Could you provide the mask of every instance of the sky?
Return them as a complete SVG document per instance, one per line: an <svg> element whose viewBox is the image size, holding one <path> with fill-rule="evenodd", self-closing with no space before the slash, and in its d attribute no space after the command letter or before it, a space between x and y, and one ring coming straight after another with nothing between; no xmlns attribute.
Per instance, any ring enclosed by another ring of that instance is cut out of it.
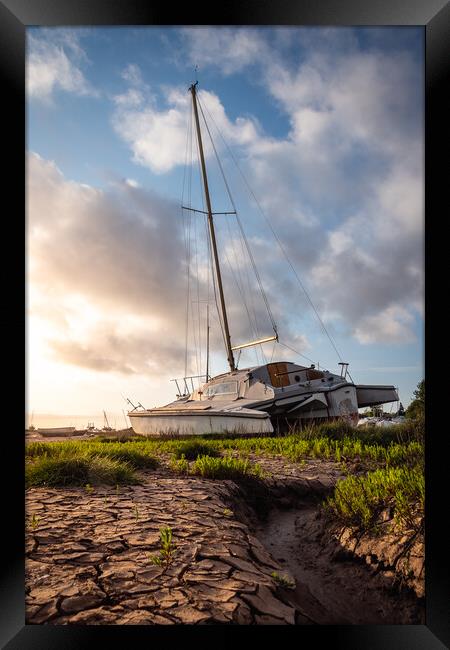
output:
<svg viewBox="0 0 450 650"><path fill-rule="evenodd" d="M203 135L213 211L237 211L237 215L214 216L233 346L274 332L258 282L262 285L281 342L241 351L240 368L274 360L317 364L337 373L339 360L347 361L354 383L394 384L405 407L424 374L424 28L230 27L143 27L99 28L28 28L26 73L27 117L26 217L27 303L27 411L36 415L122 414L127 397L149 408L175 399L174 378L205 373L207 306L210 314L210 374L228 370L211 281L204 214L182 210L181 204L204 210L188 87L198 79L198 94L231 195L230 199L206 129Z"/></svg>

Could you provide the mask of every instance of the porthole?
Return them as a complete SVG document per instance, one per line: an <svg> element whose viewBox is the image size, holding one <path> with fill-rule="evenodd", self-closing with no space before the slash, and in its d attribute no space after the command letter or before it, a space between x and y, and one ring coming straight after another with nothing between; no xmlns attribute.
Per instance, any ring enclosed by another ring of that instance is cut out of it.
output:
<svg viewBox="0 0 450 650"><path fill-rule="evenodd" d="M300 382L300 377L299 375L295 375L294 378L295 382Z"/></svg>

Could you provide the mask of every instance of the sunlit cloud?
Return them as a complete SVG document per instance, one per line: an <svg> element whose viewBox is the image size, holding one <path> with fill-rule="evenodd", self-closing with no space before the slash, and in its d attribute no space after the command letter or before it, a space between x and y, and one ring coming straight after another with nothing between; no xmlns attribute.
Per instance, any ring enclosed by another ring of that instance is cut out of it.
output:
<svg viewBox="0 0 450 650"><path fill-rule="evenodd" d="M44 30L38 37L31 32L27 32L27 42L28 54L26 70L26 87L28 96L51 104L56 91L60 90L77 95L98 96L98 91L86 79L81 69L81 65L87 58L74 33L66 30Z"/></svg>
<svg viewBox="0 0 450 650"><path fill-rule="evenodd" d="M416 344L424 309L423 300L424 175L423 162L423 72L417 60L400 47L384 51L380 37L368 38L371 47L362 48L356 30L289 28L276 29L189 27L166 32L167 44L178 43L178 62L182 69L199 64L199 98L227 173L234 169L219 133L224 137L328 329L356 353L387 345L393 350ZM77 144L69 139L64 156L30 154L27 165L27 237L28 298L34 379L46 375L93 388L98 376L106 392L125 385L136 387L143 377L155 396L161 383L188 370L194 374L200 362L192 348L204 346L205 308L195 300L211 299L211 356L224 359L223 344L208 278L203 217L198 217L199 258L191 260L190 278L195 296L186 297L185 221L180 213L179 186L185 163L191 96L174 78L152 77L136 49L114 61L105 88L93 88L89 81L89 67L97 64L94 49L72 30L31 30L28 36L27 89L33 104L54 114L58 93L104 97L98 116L106 126L109 152L116 152L100 171L109 181L102 189L76 166ZM283 342L315 361L323 356L309 322L322 334L307 298L250 196L249 207L241 217ZM253 339L252 327L262 335L271 335L271 324L258 292L249 290L248 278L253 272L233 220L217 219L217 233L233 344ZM232 94L244 82L266 100L263 112ZM211 176L218 172L209 138L204 133L204 148ZM186 308L192 317L188 332L189 355L185 359ZM299 359L289 348L275 350L277 358ZM390 370L407 373L405 360L398 357ZM241 365L255 363L253 352L243 351ZM205 81L212 73L219 81L212 92ZM391 372L384 362L377 371L371 358L373 372ZM283 130L272 130L272 123L281 117ZM268 361L273 351L269 344L265 348ZM191 171L198 174L195 154ZM244 285L248 304L241 298ZM116 167L121 154L124 167Z"/></svg>

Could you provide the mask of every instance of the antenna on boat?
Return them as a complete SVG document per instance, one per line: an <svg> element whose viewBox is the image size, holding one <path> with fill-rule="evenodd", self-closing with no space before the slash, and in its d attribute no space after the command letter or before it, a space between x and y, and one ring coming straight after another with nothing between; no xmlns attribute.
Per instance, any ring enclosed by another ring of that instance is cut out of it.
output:
<svg viewBox="0 0 450 650"><path fill-rule="evenodd" d="M348 371L348 367L349 363L345 362L339 362L338 365L341 366L341 372L340 376L345 379L347 376Z"/></svg>
<svg viewBox="0 0 450 650"><path fill-rule="evenodd" d="M207 209L207 216L210 236L219 294L225 338L227 357L231 372L235 371L236 367L232 349L224 296L222 281L219 262L212 210L209 192L203 148L198 112L196 88L198 80L188 88L192 95L193 106L195 119L203 182Z"/></svg>

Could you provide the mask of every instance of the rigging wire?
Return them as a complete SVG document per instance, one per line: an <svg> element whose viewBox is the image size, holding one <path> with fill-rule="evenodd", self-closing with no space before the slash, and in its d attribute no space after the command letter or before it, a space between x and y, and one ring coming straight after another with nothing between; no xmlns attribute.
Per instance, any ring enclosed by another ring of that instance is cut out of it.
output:
<svg viewBox="0 0 450 650"><path fill-rule="evenodd" d="M216 307L221 331L225 347L227 347L227 342L222 316L221 309L219 308L217 292L217 283L218 283L215 266L213 262L213 256L211 240L211 236L206 213L205 215L205 224L207 232L207 238L206 238L209 257L209 266L212 271L212 282L213 286L214 300ZM198 138L196 132L196 142L197 162L200 186L201 184L200 153ZM205 198L202 189L200 189L200 193L203 211L206 212L205 207Z"/></svg>
<svg viewBox="0 0 450 650"><path fill-rule="evenodd" d="M200 313L200 304L199 285L200 281L199 277L198 258L197 224L197 221L194 214L194 231L195 253L196 282L197 306L197 332L195 328L195 320L193 302L192 305L192 317L194 336L194 341L196 360L197 376L199 377L201 373L201 336ZM202 204L204 208L204 202L201 183L200 163L199 146L197 138L196 137L197 149L196 147L197 155L198 178L199 184L199 191L202 198ZM196 336L198 333L198 341Z"/></svg>
<svg viewBox="0 0 450 650"><path fill-rule="evenodd" d="M265 304L273 328L275 332L277 331L276 324L266 295L262 284L261 279L254 260L249 244L244 232L241 221L239 218L236 206L234 201L227 181L224 172L222 165L218 156L214 141L205 117L203 110L202 103L198 100L203 119L216 157L227 192L231 203L235 212L236 219L248 253L252 266L254 272L257 279L258 285Z"/></svg>
<svg viewBox="0 0 450 650"><path fill-rule="evenodd" d="M188 350L189 328L189 315L190 293L190 228L191 214L189 210L185 218L184 234L186 258L187 275L186 300L185 331L185 346L184 369L184 376L188 376ZM192 168L192 106L190 109L188 128L186 140L185 163L183 178L183 183L181 205L182 215L183 213L183 206L185 197L186 181L186 176L188 176L187 182L188 186L187 191L187 202L190 208L191 202ZM188 160L188 152L190 154L189 174L187 174Z"/></svg>
<svg viewBox="0 0 450 650"><path fill-rule="evenodd" d="M306 359L315 365L317 363L305 355L296 350L290 346L280 341L278 341L279 344L285 347L302 357Z"/></svg>
<svg viewBox="0 0 450 650"><path fill-rule="evenodd" d="M229 146L220 131L212 116L205 106L206 112L215 126L231 157L239 172L247 188L251 194L257 206L265 220L278 244L289 266L305 295L317 318L321 326L323 331L326 335L340 360L342 363L342 358L333 339L326 328L311 299L307 291L287 254L287 253L278 236L274 230L268 218L264 212L258 200L248 182L244 174L234 156ZM203 115L203 112L201 105L200 106Z"/></svg>
<svg viewBox="0 0 450 650"><path fill-rule="evenodd" d="M236 275L227 253L224 250L224 256L227 263L230 269L232 276L235 281L237 286L248 317L251 326L252 324L251 319L248 307L243 290L237 280ZM257 359L257 363L259 366L259 359L256 353ZM255 336L254 330L252 330L252 334ZM256 347L255 348L255 352L257 352Z"/></svg>
<svg viewBox="0 0 450 650"><path fill-rule="evenodd" d="M198 342L197 370L197 375L199 376L201 372L202 360L201 329L200 314L200 295L199 266L198 262L199 254L198 248L197 227L197 220L194 215L194 226L195 258L196 280L196 290L197 318Z"/></svg>
<svg viewBox="0 0 450 650"><path fill-rule="evenodd" d="M233 268L227 255L226 260L232 272L234 282L236 283L238 290L245 307L253 337L259 338L256 314L253 301L252 299L250 305L253 313L253 320L252 318L245 295L245 283L242 276L240 265L238 261L239 256L236 250L236 243L230 225L230 221L228 218L226 221L229 234L230 250L236 263ZM253 298L252 292L250 288L250 281L248 275L248 268L244 266L247 277L247 282L249 289L249 294L251 298ZM259 361L257 348L254 348L257 364L259 364ZM260 346L263 359L264 359L264 354L261 346ZM216 156L220 167L220 161L217 156L217 151ZM240 240L242 250L243 250L242 241ZM245 259L245 253L242 258ZM213 146L214 148L214 142L212 142Z"/></svg>

